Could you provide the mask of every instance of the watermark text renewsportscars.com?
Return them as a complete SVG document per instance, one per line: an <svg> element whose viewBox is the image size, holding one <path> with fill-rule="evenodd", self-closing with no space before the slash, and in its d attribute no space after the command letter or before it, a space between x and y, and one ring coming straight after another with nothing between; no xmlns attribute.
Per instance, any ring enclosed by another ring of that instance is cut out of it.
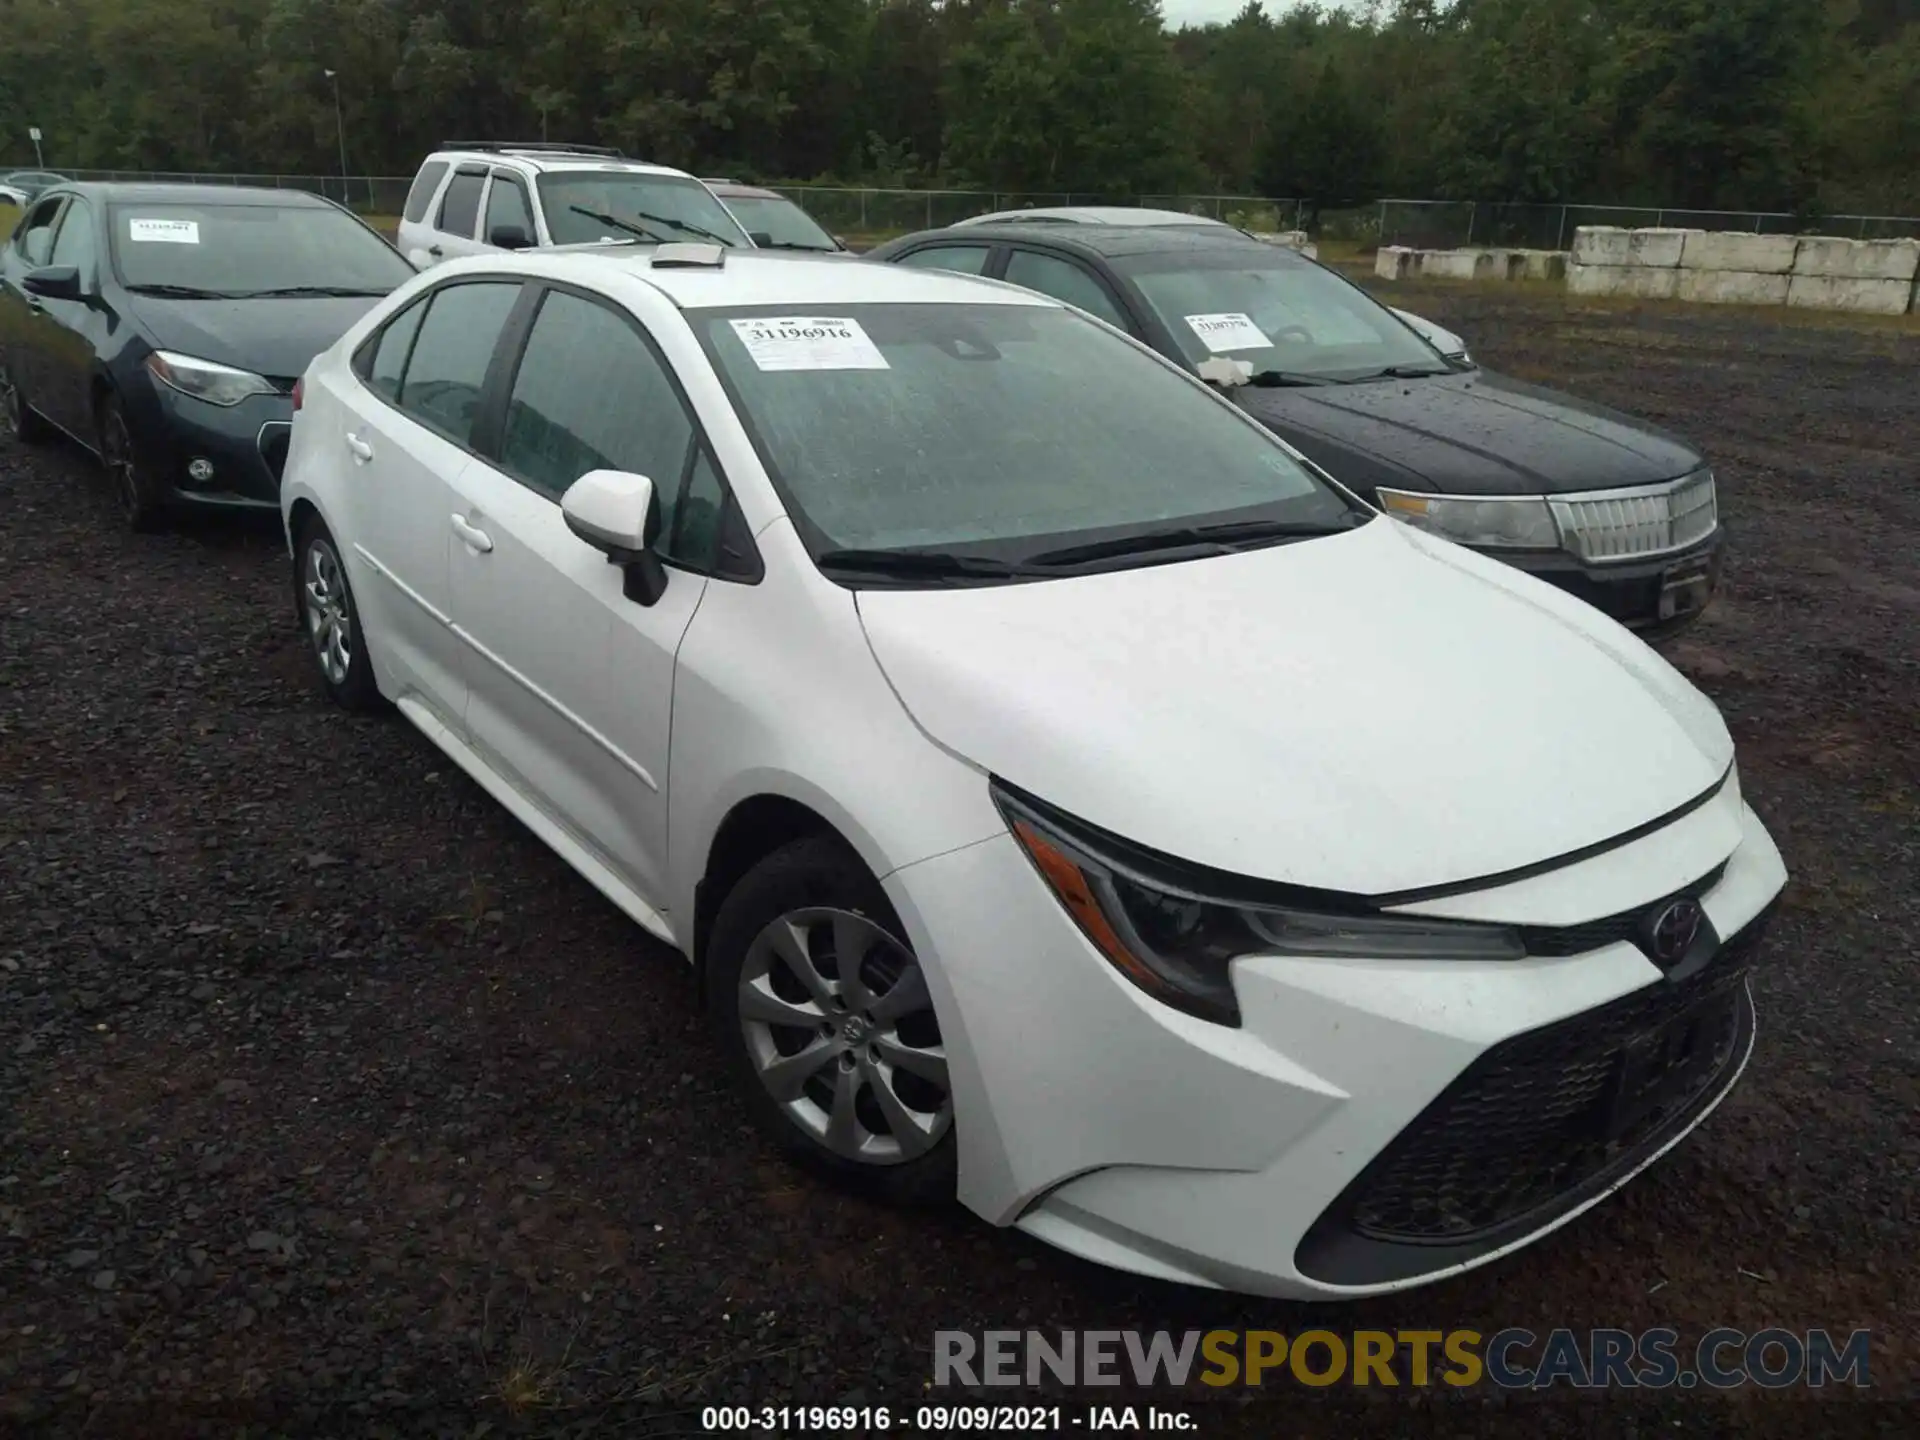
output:
<svg viewBox="0 0 1920 1440"><path fill-rule="evenodd" d="M1489 1333L1472 1330L1137 1331L1131 1330L934 1332L932 1384L937 1387L1025 1386L1258 1387L1267 1385L1408 1387L1492 1385L1504 1389L1579 1389L1869 1386L1870 1331L1715 1328L1688 1342L1675 1329L1554 1329L1543 1333L1511 1328Z"/></svg>

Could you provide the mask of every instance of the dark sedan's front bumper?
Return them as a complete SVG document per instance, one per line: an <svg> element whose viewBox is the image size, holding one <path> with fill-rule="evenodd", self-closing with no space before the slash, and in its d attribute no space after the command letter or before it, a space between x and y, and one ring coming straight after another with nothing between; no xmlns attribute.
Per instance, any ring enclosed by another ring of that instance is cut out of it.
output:
<svg viewBox="0 0 1920 1440"><path fill-rule="evenodd" d="M233 406L216 406L157 384L149 386L149 404L130 408L136 446L154 478L167 486L170 500L199 506L278 509L281 470L284 464L293 413L290 395L253 395ZM196 460L212 467L204 479L196 479L192 472Z"/></svg>
<svg viewBox="0 0 1920 1440"><path fill-rule="evenodd" d="M1585 561L1566 551L1490 551L1485 552L1579 597L1649 640L1669 639L1692 625L1706 608L1719 584L1726 541L1726 526L1720 525L1702 542L1684 550L1647 559L1598 563Z"/></svg>

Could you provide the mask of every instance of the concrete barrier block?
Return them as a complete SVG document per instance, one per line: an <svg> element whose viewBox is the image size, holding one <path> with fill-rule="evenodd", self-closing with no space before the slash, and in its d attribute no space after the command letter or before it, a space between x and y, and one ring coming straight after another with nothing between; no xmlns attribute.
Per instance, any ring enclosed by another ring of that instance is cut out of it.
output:
<svg viewBox="0 0 1920 1440"><path fill-rule="evenodd" d="M1902 239L1869 241L1817 236L1802 238L1793 271L1797 275L1855 279L1912 280L1920 273L1920 239Z"/></svg>
<svg viewBox="0 0 1920 1440"><path fill-rule="evenodd" d="M1697 231L1687 234L1679 264L1685 269L1707 271L1725 271L1764 274L1784 274L1792 270L1800 243L1799 237L1791 235L1769 235L1738 232Z"/></svg>
<svg viewBox="0 0 1920 1440"><path fill-rule="evenodd" d="M1678 272L1677 299L1699 303L1758 305L1778 306L1787 303L1790 276L1783 274L1768 274L1729 270L1681 268Z"/></svg>
<svg viewBox="0 0 1920 1440"><path fill-rule="evenodd" d="M1679 266L1687 237L1698 232L1672 228L1651 227L1631 230L1614 227L1577 227L1571 260L1582 265L1671 268Z"/></svg>
<svg viewBox="0 0 1920 1440"><path fill-rule="evenodd" d="M1911 306L1915 286L1911 280L1841 278L1825 276L1793 275L1790 280L1786 302L1789 306L1866 313L1899 315L1907 313Z"/></svg>
<svg viewBox="0 0 1920 1440"><path fill-rule="evenodd" d="M1417 252L1410 247L1386 246L1379 249L1376 255L1375 273L1378 278L1393 280L1405 280L1415 273Z"/></svg>
<svg viewBox="0 0 1920 1440"><path fill-rule="evenodd" d="M1555 281L1564 279L1567 273L1568 251L1524 250L1513 252L1521 258L1519 273L1512 278Z"/></svg>
<svg viewBox="0 0 1920 1440"><path fill-rule="evenodd" d="M1566 270L1569 294L1585 296L1611 296L1650 299L1669 299L1675 297L1680 272L1674 268L1627 265L1596 265L1577 263L1570 263Z"/></svg>
<svg viewBox="0 0 1920 1440"><path fill-rule="evenodd" d="M1496 260L1491 252L1476 250L1422 251L1418 265L1422 277L1463 280L1494 276L1496 272Z"/></svg>

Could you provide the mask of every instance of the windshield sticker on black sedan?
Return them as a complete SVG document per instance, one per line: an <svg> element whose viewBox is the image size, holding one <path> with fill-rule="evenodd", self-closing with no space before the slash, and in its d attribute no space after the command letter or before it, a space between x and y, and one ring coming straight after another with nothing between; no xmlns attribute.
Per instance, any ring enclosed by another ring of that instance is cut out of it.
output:
<svg viewBox="0 0 1920 1440"><path fill-rule="evenodd" d="M1273 343L1245 313L1232 312L1184 316L1185 322L1208 348L1215 353L1268 348Z"/></svg>
<svg viewBox="0 0 1920 1440"><path fill-rule="evenodd" d="M160 242L198 245L200 241L198 224L194 221L142 218L130 218L129 223L129 238L136 242Z"/></svg>
<svg viewBox="0 0 1920 1440"><path fill-rule="evenodd" d="M785 316L730 320L756 367L763 371L842 370L885 370L891 367L856 320L838 317Z"/></svg>

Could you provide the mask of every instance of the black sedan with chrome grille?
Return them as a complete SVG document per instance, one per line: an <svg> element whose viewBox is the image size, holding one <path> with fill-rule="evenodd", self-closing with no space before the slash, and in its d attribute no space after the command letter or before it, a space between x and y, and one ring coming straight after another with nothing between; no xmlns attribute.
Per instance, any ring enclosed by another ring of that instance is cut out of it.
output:
<svg viewBox="0 0 1920 1440"><path fill-rule="evenodd" d="M297 382L309 362L377 301L416 273L394 248L350 212L320 197L296 191L150 184L60 184L41 193L22 216L0 256L0 421L18 441L33 442L64 432L102 458L129 524L146 529L176 505L276 508Z"/></svg>
<svg viewBox="0 0 1920 1440"><path fill-rule="evenodd" d="M1624 414L1487 371L1465 356L1445 357L1398 315L1342 276L1293 251L1224 226L997 223L968 225L905 236L868 253L872 260L985 275L1048 293L1111 323L1228 392L1248 413L1346 485L1406 522L1509 562L1570 591L1650 640L1673 635L1697 618L1718 584L1724 543L1713 474L1687 443Z"/></svg>

